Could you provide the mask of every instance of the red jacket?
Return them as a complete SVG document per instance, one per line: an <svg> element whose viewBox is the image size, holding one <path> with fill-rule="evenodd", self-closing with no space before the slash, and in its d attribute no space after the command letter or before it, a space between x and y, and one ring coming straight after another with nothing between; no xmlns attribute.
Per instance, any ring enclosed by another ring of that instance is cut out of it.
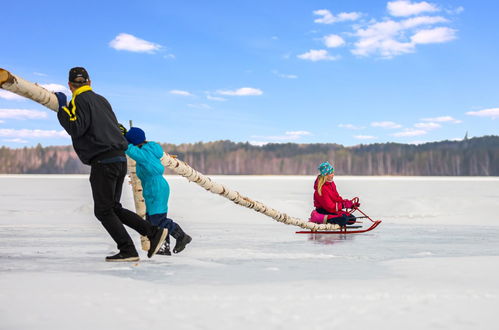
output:
<svg viewBox="0 0 499 330"><path fill-rule="evenodd" d="M329 182L325 182L322 188L322 193L320 196L317 189L317 178L314 184L314 204L315 208L321 208L325 210L330 213L343 214L342 209L344 200L337 191L335 183L333 181Z"/></svg>

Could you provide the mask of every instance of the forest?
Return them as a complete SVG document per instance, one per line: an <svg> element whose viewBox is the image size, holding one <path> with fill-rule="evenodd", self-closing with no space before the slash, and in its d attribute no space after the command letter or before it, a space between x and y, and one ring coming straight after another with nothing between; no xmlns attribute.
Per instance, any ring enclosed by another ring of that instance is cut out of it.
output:
<svg viewBox="0 0 499 330"><path fill-rule="evenodd" d="M368 176L379 175L404 176L499 176L499 136L484 136L457 141L442 141L416 145L395 143L385 143L360 145L346 147L338 144L328 143L306 144L286 143L257 146L246 143L237 143L226 140L177 145L161 143L165 152L176 156L197 170L205 174L244 175L317 175L317 165L324 161L332 162L338 175L364 175ZM35 147L16 148L0 147L0 174L89 174L90 167L82 164L71 146L43 146L39 144ZM167 169L164 174L174 173Z"/></svg>

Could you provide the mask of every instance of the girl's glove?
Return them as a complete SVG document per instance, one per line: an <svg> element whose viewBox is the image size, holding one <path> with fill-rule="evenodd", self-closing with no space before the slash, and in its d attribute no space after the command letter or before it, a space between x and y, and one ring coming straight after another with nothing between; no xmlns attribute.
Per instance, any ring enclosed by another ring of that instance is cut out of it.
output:
<svg viewBox="0 0 499 330"><path fill-rule="evenodd" d="M354 204L351 200L344 200L343 203L343 208L349 209L353 208Z"/></svg>

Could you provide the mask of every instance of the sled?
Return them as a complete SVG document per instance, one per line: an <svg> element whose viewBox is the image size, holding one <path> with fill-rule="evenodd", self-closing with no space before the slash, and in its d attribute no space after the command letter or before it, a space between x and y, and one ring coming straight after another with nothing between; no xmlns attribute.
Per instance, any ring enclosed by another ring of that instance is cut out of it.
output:
<svg viewBox="0 0 499 330"><path fill-rule="evenodd" d="M382 221L380 220L373 220L366 214L358 208L354 208L349 211L349 213L354 213L352 212L358 211L364 216L360 217L357 217L357 219L362 218L368 219L371 224L369 227L365 228L363 226L354 224L341 227L337 230L326 230L312 231L314 230L306 231L297 231L296 234L352 234L363 233L368 232L376 228Z"/></svg>

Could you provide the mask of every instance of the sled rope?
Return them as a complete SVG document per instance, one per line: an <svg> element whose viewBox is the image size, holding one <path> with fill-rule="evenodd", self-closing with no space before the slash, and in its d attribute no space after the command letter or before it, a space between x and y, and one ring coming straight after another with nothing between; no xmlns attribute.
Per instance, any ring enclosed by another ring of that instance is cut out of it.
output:
<svg viewBox="0 0 499 330"><path fill-rule="evenodd" d="M165 153L161 159L162 164L188 180L194 182L210 192L220 195L230 200L236 204L249 208L268 216L279 222L300 227L314 231L323 230L338 230L340 226L333 224L317 224L292 217L242 195L238 192L232 190L225 186L212 181L210 178L195 170L186 163L175 158ZM48 108L57 112L58 108L58 102L55 94L40 86L25 80L13 74L6 70L0 68L0 87L4 89L32 100L43 105ZM141 188L140 181L132 184L136 209L140 216L143 211L140 204L143 203L143 198L137 194Z"/></svg>

